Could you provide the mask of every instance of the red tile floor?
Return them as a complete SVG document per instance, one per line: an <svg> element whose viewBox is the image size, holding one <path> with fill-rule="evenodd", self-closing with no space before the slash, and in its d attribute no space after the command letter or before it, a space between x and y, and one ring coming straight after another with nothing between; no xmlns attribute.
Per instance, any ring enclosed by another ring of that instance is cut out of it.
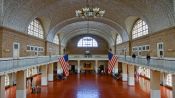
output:
<svg viewBox="0 0 175 98"><path fill-rule="evenodd" d="M116 80L111 77L112 76L103 75L87 74L84 74L80 75L70 75L67 80L57 80L53 82L49 82L49 85L45 87L41 87L41 93L37 94L31 94L31 89L32 88L28 87L27 92L27 98L149 98L150 92L150 81L140 77L135 81L137 82L135 86L129 86L128 87L127 82L123 82L120 80ZM161 87L161 98L172 98L172 92L171 90L164 87ZM15 93L15 87L12 87L6 90L6 98L15 98L16 94ZM40 84L40 76L36 76L34 79L35 82L37 82L37 84Z"/></svg>

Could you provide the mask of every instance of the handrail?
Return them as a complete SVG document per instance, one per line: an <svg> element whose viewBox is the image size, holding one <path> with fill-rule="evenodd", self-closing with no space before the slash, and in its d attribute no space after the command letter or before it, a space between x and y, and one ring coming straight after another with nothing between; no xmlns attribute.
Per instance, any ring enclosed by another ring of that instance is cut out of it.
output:
<svg viewBox="0 0 175 98"><path fill-rule="evenodd" d="M115 56L118 56L119 60L120 61L128 63L134 64L139 66L148 67L155 70L166 72L170 73L175 74L175 60L167 58L156 58L154 57L149 60L147 60L145 56L144 58L142 57L136 57L135 60L131 56L117 55Z"/></svg>
<svg viewBox="0 0 175 98"><path fill-rule="evenodd" d="M93 59L100 60L107 60L108 59L107 55L69 55L70 60L95 60Z"/></svg>
<svg viewBox="0 0 175 98"><path fill-rule="evenodd" d="M3 75L1 74L12 72L26 69L33 66L40 66L38 65L48 64L52 62L58 61L58 58L61 56L57 55L54 55L50 56L43 56L27 57L11 58L1 58L0 61L0 75Z"/></svg>

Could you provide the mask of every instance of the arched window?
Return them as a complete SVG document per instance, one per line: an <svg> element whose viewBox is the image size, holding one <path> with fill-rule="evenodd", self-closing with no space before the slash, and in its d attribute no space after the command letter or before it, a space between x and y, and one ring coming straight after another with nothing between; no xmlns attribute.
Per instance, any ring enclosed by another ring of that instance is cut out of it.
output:
<svg viewBox="0 0 175 98"><path fill-rule="evenodd" d="M140 19L138 20L137 20L133 27L132 32L132 39L134 39L145 35L148 34L148 26L145 21L144 21Z"/></svg>
<svg viewBox="0 0 175 98"><path fill-rule="evenodd" d="M59 39L57 35L54 37L53 43L58 44L59 44Z"/></svg>
<svg viewBox="0 0 175 98"><path fill-rule="evenodd" d="M80 39L77 44L77 47L98 47L98 44L96 40L91 37L84 37Z"/></svg>
<svg viewBox="0 0 175 98"><path fill-rule="evenodd" d="M35 19L29 24L28 29L28 34L31 35L35 36L36 37L43 39L44 38L44 34L42 26L39 20L37 19Z"/></svg>
<svg viewBox="0 0 175 98"><path fill-rule="evenodd" d="M122 39L120 35L119 34L117 35L116 44L118 44L122 43Z"/></svg>

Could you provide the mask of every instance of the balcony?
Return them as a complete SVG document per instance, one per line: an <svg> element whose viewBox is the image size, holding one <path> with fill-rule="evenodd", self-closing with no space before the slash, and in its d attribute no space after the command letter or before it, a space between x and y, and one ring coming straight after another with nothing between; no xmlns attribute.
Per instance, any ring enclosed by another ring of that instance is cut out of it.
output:
<svg viewBox="0 0 175 98"><path fill-rule="evenodd" d="M58 55L54 55L52 56L44 56L28 57L20 57L15 59L13 58L0 58L0 75L2 75L8 73L15 72L20 70L24 70L28 68L36 66L45 65L50 63L57 62L59 57L62 57ZM108 60L107 57L107 55L93 55L89 56L81 55L69 55L69 60Z"/></svg>
<svg viewBox="0 0 175 98"><path fill-rule="evenodd" d="M58 58L61 57L56 55L54 56L45 56L29 57L21 57L16 59L12 58L0 58L0 75L7 73L14 72L21 70L24 70L30 67L43 65L58 61Z"/></svg>
<svg viewBox="0 0 175 98"><path fill-rule="evenodd" d="M135 65L138 66L149 68L155 70L157 70L163 72L172 73L170 74L175 74L175 58L164 58L152 57L150 60L150 62L147 61L146 57L136 57L134 61L133 58L131 56L117 55L119 59L119 62L122 62Z"/></svg>
<svg viewBox="0 0 175 98"><path fill-rule="evenodd" d="M107 55L69 55L69 60L108 60L108 59Z"/></svg>

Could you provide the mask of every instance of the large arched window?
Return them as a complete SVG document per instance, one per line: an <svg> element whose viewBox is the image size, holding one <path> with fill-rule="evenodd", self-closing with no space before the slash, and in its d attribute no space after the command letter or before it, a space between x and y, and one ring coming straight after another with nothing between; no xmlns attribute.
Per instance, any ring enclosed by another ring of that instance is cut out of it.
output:
<svg viewBox="0 0 175 98"><path fill-rule="evenodd" d="M77 47L98 47L98 44L96 40L91 37L84 37L80 39L77 44Z"/></svg>
<svg viewBox="0 0 175 98"><path fill-rule="evenodd" d="M59 44L59 39L57 35L54 37L53 43L58 44Z"/></svg>
<svg viewBox="0 0 175 98"><path fill-rule="evenodd" d="M39 20L37 19L35 19L29 24L28 29L28 34L31 35L35 36L36 37L43 39L44 38L44 34L42 26Z"/></svg>
<svg viewBox="0 0 175 98"><path fill-rule="evenodd" d="M137 20L133 27L132 32L132 39L134 39L145 35L148 34L148 26L145 21L144 21L140 19L138 20Z"/></svg>
<svg viewBox="0 0 175 98"><path fill-rule="evenodd" d="M118 44L122 43L122 39L120 35L119 34L117 35L116 44Z"/></svg>

